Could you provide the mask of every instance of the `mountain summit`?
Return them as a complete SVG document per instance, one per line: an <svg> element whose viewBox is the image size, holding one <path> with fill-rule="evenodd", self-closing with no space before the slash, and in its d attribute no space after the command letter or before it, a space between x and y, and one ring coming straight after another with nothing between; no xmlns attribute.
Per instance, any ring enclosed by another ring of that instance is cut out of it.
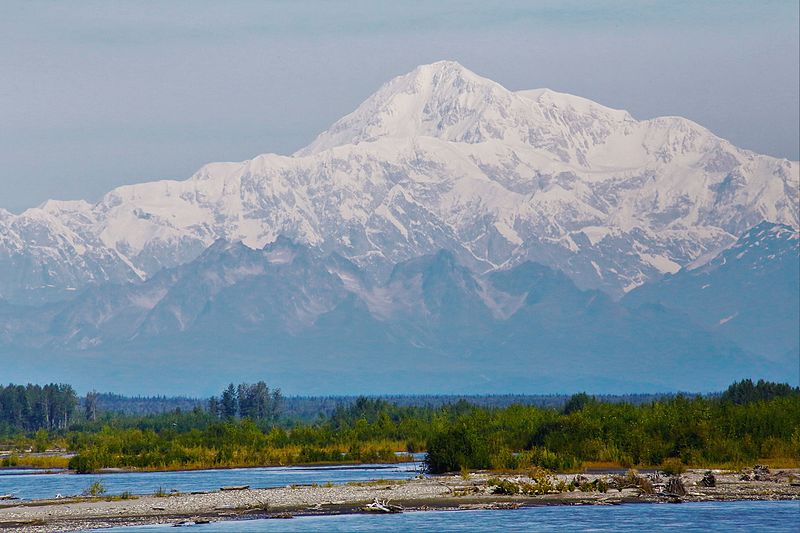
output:
<svg viewBox="0 0 800 533"><path fill-rule="evenodd" d="M406 139L420 137L431 137L450 142L476 144L491 141L524 145L544 149L561 148L560 157L579 164L586 162L582 148L601 142L609 133L612 127L635 122L627 112L612 110L583 99L546 90L511 92L495 82L477 75L455 62L442 61L421 66L410 73L391 80L350 114L339 120L310 144L294 155L309 155L339 146L375 141L382 138ZM585 116L579 125L573 120L580 114Z"/></svg>
<svg viewBox="0 0 800 533"><path fill-rule="evenodd" d="M799 164L741 150L691 121L674 116L638 121L626 113L581 98L544 89L514 92L455 63L446 61L421 66L388 82L360 106L292 156L265 154L241 163L209 163L186 181L160 181L116 188L94 205L83 202L49 202L16 216L0 210L0 298L20 302L69 297L77 289L107 281L122 282L148 279L161 270L190 262L217 240L240 242L256 250L282 235L326 253L337 252L376 279L385 279L397 263L445 249L475 273L506 269L530 259L564 272L581 288L599 288L616 297L648 281L719 252L763 220L798 228Z"/></svg>

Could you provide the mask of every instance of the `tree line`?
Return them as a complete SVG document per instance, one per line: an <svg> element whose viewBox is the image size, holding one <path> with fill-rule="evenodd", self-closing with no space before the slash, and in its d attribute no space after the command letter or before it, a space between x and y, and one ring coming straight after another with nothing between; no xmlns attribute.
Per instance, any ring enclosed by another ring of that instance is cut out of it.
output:
<svg viewBox="0 0 800 533"><path fill-rule="evenodd" d="M263 380L254 384L242 383L235 387L232 382L222 392L219 398L212 396L208 403L208 411L214 418L229 420L237 418L246 418L256 421L263 420L272 423L277 421L282 402L282 394L280 389L271 390Z"/></svg>
<svg viewBox="0 0 800 533"><path fill-rule="evenodd" d="M427 466L431 472L471 469L524 469L533 466L565 471L577 470L594 462L629 467L657 466L675 461L694 466L732 466L763 462L800 466L800 389L786 385L744 380L713 396L674 395L644 403L611 402L584 393L573 395L559 408L515 404L503 408L477 406L464 400L441 406L401 406L384 399L362 397L336 407L330 415L311 422L287 418L281 411L281 392L262 383L230 385L204 409L200 407L147 416L99 413L93 421L88 412L68 417L69 429L57 425L36 439L51 439L78 455L69 464L77 471L86 472L108 467L175 469L354 461L395 461L397 451L427 452ZM36 426L28 425L28 438ZM10 386L15 395L19 386Z"/></svg>
<svg viewBox="0 0 800 533"><path fill-rule="evenodd" d="M41 429L48 430L63 430L69 427L75 413L78 402L78 396L70 385L52 383L44 386L29 384L25 386L10 384L6 386L0 385L0 434L5 434L21 432L35 432Z"/></svg>
<svg viewBox="0 0 800 533"><path fill-rule="evenodd" d="M768 382L762 379L755 383L750 379L746 379L733 384L719 397L724 402L730 402L739 405L746 404L758 401L766 401L778 397L790 396L797 393L798 388L793 388L785 383L778 383Z"/></svg>

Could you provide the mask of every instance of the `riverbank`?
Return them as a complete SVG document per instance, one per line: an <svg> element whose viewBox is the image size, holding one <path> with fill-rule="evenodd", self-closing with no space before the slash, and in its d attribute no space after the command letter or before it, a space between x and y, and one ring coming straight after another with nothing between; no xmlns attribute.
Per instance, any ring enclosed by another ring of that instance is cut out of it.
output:
<svg viewBox="0 0 800 533"><path fill-rule="evenodd" d="M8 528L28 532L69 531L125 525L192 522L260 518L288 518L300 515L368 512L364 508L376 499L409 510L448 510L514 508L537 505L608 505L650 502L661 502L800 499L800 469L780 471L714 472L714 484L710 487L705 470L691 470L679 476L686 493L677 493L676 484L652 474L623 481L623 477L606 474L561 475L548 476L548 482L554 486L576 486L575 490L550 490L540 495L510 494L514 487L535 487L543 479L524 475L471 474L468 478L460 476L438 476L407 480L381 480L329 486L290 486L281 488L224 490L193 494L132 496L128 499L112 498L79 498L17 502L0 502L0 529Z"/></svg>
<svg viewBox="0 0 800 533"><path fill-rule="evenodd" d="M164 467L126 468L115 467L111 468L102 468L88 473L93 475L116 474L157 473L188 473L202 471L219 471L264 468L316 468L320 467L357 468L379 464L389 468L393 465L398 465L414 463L422 460L413 458L400 458L392 462L384 461L378 463L368 462L357 462L353 461L345 462L328 461L301 463L279 464L248 464L232 466L220 466L214 465L207 467L163 468ZM37 467L25 465L10 467L0 467L0 476L5 472L12 472L20 470L29 470L35 474L61 473L68 473L72 475L85 475L65 467Z"/></svg>

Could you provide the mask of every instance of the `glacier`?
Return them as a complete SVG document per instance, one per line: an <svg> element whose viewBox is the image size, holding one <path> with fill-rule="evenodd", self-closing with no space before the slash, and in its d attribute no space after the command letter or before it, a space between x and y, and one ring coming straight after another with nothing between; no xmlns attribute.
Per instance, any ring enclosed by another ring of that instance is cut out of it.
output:
<svg viewBox="0 0 800 533"><path fill-rule="evenodd" d="M672 116L638 121L625 111L612 109L583 98L544 89L512 91L451 61L439 61L393 79L304 148L291 155L263 154L245 162L208 163L186 180L143 183L115 188L97 202L51 200L17 215L0 209L0 298L16 304L67 299L85 287L107 282L120 283L148 280L162 270L189 263L220 238L259 249L282 235L327 253L337 252L368 272L376 280L385 280L397 263L445 249L476 274L495 272L532 260L564 272L582 289L601 289L616 299L640 285L720 252L762 220L798 228L800 164L740 149L690 120Z"/></svg>

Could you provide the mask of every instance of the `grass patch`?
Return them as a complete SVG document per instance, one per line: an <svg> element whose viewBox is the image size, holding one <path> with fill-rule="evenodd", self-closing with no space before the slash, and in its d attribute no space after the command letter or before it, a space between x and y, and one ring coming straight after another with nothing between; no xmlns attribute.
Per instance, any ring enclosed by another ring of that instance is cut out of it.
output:
<svg viewBox="0 0 800 533"><path fill-rule="evenodd" d="M2 460L1 466L6 467L36 468L47 469L64 469L68 468L70 457L60 456L42 456L22 454L18 455L14 454L7 457Z"/></svg>
<svg viewBox="0 0 800 533"><path fill-rule="evenodd" d="M481 490L476 486L467 487L457 488L453 489L452 495L457 497L462 496L468 496L478 494Z"/></svg>
<svg viewBox="0 0 800 533"><path fill-rule="evenodd" d="M562 482L556 483L550 471L539 467L533 467L526 472L527 480L512 480L494 477L487 480L487 486L492 487L491 491L493 494L506 495L513 495L520 494L530 496L566 491L566 485Z"/></svg>
<svg viewBox="0 0 800 533"><path fill-rule="evenodd" d="M685 464L679 459L675 458L668 458L660 465L659 469L667 475L674 476L679 475L685 472L687 468Z"/></svg>
<svg viewBox="0 0 800 533"><path fill-rule="evenodd" d="M134 495L128 491L126 491L118 495L107 496L103 499L106 501L115 501L134 500L139 497Z"/></svg>
<svg viewBox="0 0 800 533"><path fill-rule="evenodd" d="M377 480L361 481L357 481L347 482L346 485L351 486L367 487L387 485L399 485L403 484L408 483L408 480L388 479L375 479Z"/></svg>
<svg viewBox="0 0 800 533"><path fill-rule="evenodd" d="M614 470L622 468L626 468L619 462L615 461L584 461L580 470L583 471L592 469L597 470ZM563 472L566 473L578 473L576 472Z"/></svg>
<svg viewBox="0 0 800 533"><path fill-rule="evenodd" d="M492 494L505 495L515 495L520 493L520 488L519 484L509 480L497 478L490 478L486 484L494 488L491 489Z"/></svg>
<svg viewBox="0 0 800 533"><path fill-rule="evenodd" d="M778 457L774 458L761 458L754 462L754 464L762 464L772 468L800 468L800 457ZM752 466L752 464L742 465L745 466Z"/></svg>

